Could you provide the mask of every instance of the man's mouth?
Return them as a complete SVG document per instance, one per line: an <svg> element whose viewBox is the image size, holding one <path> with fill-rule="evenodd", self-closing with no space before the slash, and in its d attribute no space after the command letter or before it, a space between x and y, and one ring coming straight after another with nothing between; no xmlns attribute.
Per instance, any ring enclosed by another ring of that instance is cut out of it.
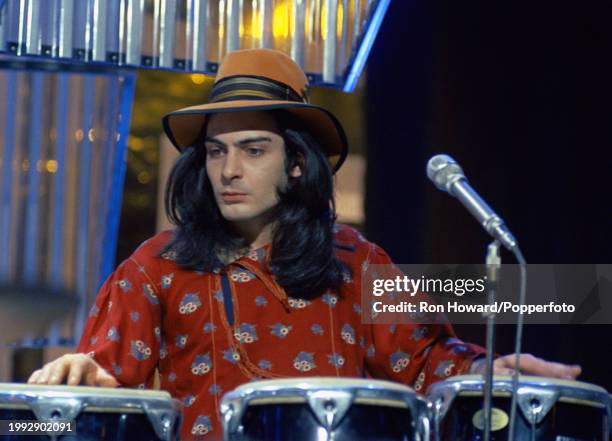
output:
<svg viewBox="0 0 612 441"><path fill-rule="evenodd" d="M237 203L242 202L246 198L246 194L244 193L229 191L221 193L222 200L226 203Z"/></svg>

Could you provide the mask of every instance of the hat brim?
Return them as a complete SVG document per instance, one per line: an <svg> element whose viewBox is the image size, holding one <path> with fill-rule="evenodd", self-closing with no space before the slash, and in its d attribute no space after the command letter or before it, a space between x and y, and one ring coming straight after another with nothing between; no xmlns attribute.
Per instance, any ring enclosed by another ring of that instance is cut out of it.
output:
<svg viewBox="0 0 612 441"><path fill-rule="evenodd" d="M327 156L334 173L338 170L346 158L348 151L348 144L345 132L336 117L326 109L306 103L267 100L260 102L249 100L237 100L206 104L181 109L164 116L162 120L165 132L172 144L180 151L194 144L200 136L206 120L207 115L218 113L274 110L283 109L295 115L305 126L320 144Z"/></svg>

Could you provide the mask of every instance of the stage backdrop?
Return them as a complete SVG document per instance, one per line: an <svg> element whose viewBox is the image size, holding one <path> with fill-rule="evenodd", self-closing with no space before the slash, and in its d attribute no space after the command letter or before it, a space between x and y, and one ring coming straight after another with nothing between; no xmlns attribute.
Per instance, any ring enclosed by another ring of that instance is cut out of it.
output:
<svg viewBox="0 0 612 441"><path fill-rule="evenodd" d="M369 238L380 243L398 263L468 263L483 262L488 236L455 199L437 191L425 176L425 163L430 156L444 152L451 154L463 167L471 183L504 219L518 238L528 263L612 263L612 205L610 201L610 178L612 170L612 106L612 50L611 5L604 2L462 2L439 0L430 2L393 1L368 64L368 164L367 231ZM583 379L612 389L608 357L612 351L611 326L539 326L527 327L524 338L524 350L551 359L583 365ZM497 352L508 353L513 349L514 327L499 328ZM484 342L484 330L479 327L457 327L462 338ZM513 257L503 254L503 262L514 263Z"/></svg>

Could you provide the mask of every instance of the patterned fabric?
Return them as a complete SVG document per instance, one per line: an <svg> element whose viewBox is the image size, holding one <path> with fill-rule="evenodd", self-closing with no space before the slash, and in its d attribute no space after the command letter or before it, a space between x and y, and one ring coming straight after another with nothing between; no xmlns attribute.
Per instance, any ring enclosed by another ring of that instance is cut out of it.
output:
<svg viewBox="0 0 612 441"><path fill-rule="evenodd" d="M204 273L182 269L173 262L175 255L167 253L158 258L159 251L170 239L172 232L164 232L143 243L105 282L90 313L78 351L90 354L125 387L152 387L156 366L159 370L161 387L185 404L181 439L220 439L221 431L218 410L221 396L239 385L256 379L313 376L375 377L404 383L423 393L431 382L468 371L473 358L483 353L483 348L459 341L449 325L361 325L360 291L361 269L370 264L389 264L390 257L351 228L339 226L335 229L339 258L352 269L339 292L328 292L314 300L290 299L265 269L268 247L254 251L231 264L222 273ZM221 280L224 275L229 283L233 312L233 327L228 322Z"/></svg>

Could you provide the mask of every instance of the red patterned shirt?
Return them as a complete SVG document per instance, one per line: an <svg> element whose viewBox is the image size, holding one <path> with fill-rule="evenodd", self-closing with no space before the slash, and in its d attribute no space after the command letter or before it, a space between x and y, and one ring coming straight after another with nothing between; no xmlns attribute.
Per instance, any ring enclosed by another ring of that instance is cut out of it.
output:
<svg viewBox="0 0 612 441"><path fill-rule="evenodd" d="M349 227L337 226L335 236L338 257L350 268L339 291L330 291L312 301L288 297L265 268L268 247L260 248L232 263L221 273L205 273L184 269L175 264L172 253L158 254L171 237L172 232L163 232L143 243L104 283L90 314L77 352L89 353L124 386L145 388L152 387L156 366L159 370L161 387L185 404L181 439L221 439L219 404L222 395L241 384L255 379L312 376L372 377L401 382L423 393L431 383L468 370L474 357L483 353L482 348L457 340L450 325L366 325L361 323L360 288L361 272L366 264L391 264L388 254Z"/></svg>

